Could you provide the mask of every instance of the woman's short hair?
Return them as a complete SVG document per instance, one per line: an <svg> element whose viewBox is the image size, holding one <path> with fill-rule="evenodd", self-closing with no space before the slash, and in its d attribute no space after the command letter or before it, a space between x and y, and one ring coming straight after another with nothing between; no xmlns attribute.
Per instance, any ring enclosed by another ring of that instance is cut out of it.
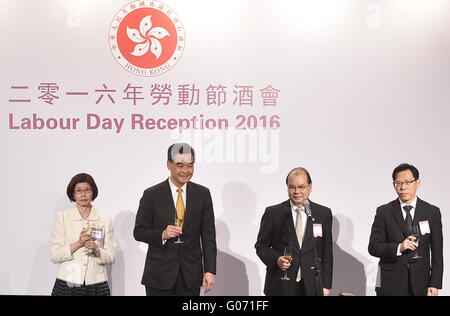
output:
<svg viewBox="0 0 450 316"><path fill-rule="evenodd" d="M80 174L75 175L71 180L67 187L67 195L69 199L71 202L75 202L74 194L75 186L79 183L88 183L90 186L92 190L93 195L92 197L92 201L94 201L98 194L98 189L94 180L93 177L88 174L84 173L80 173Z"/></svg>

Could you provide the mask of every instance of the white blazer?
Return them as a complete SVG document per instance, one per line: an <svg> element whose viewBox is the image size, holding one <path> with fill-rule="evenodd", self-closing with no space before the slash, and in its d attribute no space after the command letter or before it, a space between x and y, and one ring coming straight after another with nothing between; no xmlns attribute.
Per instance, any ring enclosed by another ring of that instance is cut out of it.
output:
<svg viewBox="0 0 450 316"><path fill-rule="evenodd" d="M105 265L112 265L115 261L115 248L113 244L113 226L110 217L98 211L93 207L88 218L83 220L76 206L64 212L59 212L55 214L50 255L50 260L54 263L59 265L57 272L56 278L67 282L74 285L81 285L85 282L86 285L90 285L100 283L107 281L107 273ZM70 245L78 241L86 219L90 226L103 229L103 240L102 244L98 246L101 256L97 258L93 255L89 255L84 247L79 248L75 253L71 254Z"/></svg>

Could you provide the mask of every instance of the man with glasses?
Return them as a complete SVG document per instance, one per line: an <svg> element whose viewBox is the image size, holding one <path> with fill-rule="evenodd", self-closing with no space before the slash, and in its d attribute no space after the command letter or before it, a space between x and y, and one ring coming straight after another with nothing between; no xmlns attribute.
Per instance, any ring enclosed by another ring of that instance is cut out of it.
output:
<svg viewBox="0 0 450 316"><path fill-rule="evenodd" d="M300 296L329 295L332 283L333 260L332 245L332 214L330 209L310 201L309 196L312 191L312 183L310 175L305 168L295 168L287 175L286 182L289 199L283 203L266 208L265 212L262 218L259 232L255 246L257 255L267 267L264 292L267 296ZM321 290L316 282L315 258L313 247L313 243L315 243L320 264L322 279ZM290 256L285 252L288 248L292 250ZM310 213L311 220L307 220Z"/></svg>
<svg viewBox="0 0 450 316"><path fill-rule="evenodd" d="M420 186L419 171L414 166L404 163L395 168L392 175L394 188L399 198L377 208L371 232L368 250L371 255L380 258L376 289L377 295L382 296L392 296L396 295L407 296L438 296L438 289L442 289L443 261L443 241L441 215L439 208L424 201L416 196L416 191Z"/></svg>

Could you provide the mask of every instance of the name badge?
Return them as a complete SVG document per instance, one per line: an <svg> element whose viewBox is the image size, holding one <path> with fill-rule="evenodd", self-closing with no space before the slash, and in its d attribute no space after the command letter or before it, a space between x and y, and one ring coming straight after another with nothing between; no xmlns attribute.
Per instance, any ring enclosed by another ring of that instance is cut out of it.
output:
<svg viewBox="0 0 450 316"><path fill-rule="evenodd" d="M94 241L102 242L103 240L103 228L97 228L99 229L93 228L91 230L91 239Z"/></svg>
<svg viewBox="0 0 450 316"><path fill-rule="evenodd" d="M429 225L429 222L427 221L423 221L419 222L419 224L421 235L431 234L429 233L431 233Z"/></svg>
<svg viewBox="0 0 450 316"><path fill-rule="evenodd" d="M322 224L313 224L313 232L314 238L323 237L322 226Z"/></svg>

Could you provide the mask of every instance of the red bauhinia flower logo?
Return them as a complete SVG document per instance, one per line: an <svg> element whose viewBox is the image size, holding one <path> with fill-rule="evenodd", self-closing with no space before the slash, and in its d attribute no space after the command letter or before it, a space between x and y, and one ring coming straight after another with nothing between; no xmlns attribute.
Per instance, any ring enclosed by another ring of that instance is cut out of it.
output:
<svg viewBox="0 0 450 316"><path fill-rule="evenodd" d="M184 35L184 28L180 20L173 10L162 3L158 1L140 1L133 1L121 9L113 19L110 29L109 37L111 52L118 63L127 70L135 74L146 76L155 76L164 73L173 67L178 61L181 56L184 49L185 40Z"/></svg>
<svg viewBox="0 0 450 316"><path fill-rule="evenodd" d="M150 47L150 52L155 55L157 60L161 56L162 52L162 46L159 40L165 37L170 35L167 30L161 27L156 27L152 28L151 16L146 16L148 17L143 18L140 24L139 31L135 29L132 29L127 26L127 35L133 42L138 43L131 54L135 56L141 56L147 53Z"/></svg>

